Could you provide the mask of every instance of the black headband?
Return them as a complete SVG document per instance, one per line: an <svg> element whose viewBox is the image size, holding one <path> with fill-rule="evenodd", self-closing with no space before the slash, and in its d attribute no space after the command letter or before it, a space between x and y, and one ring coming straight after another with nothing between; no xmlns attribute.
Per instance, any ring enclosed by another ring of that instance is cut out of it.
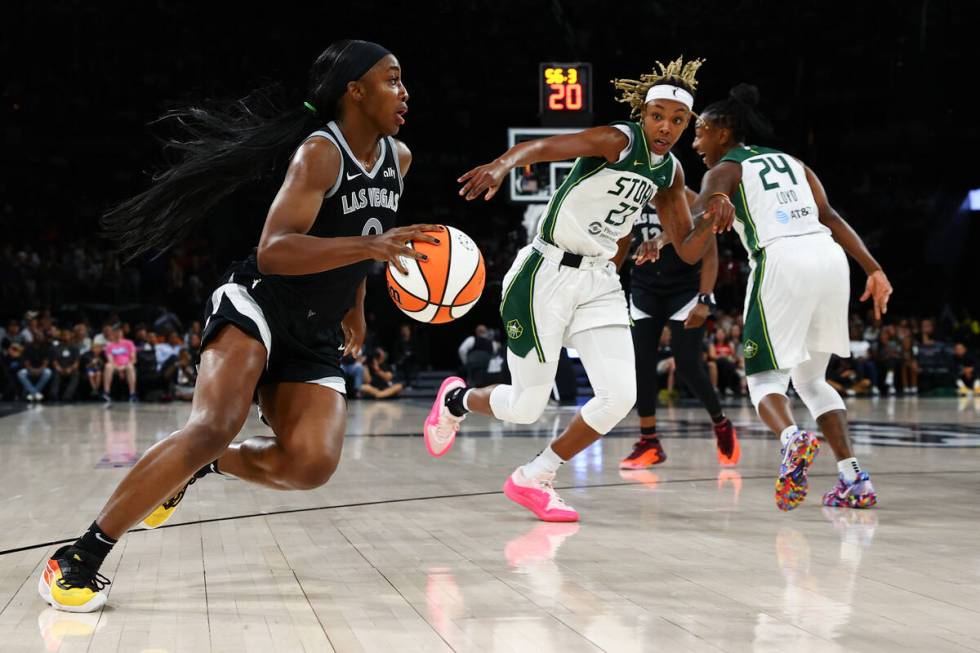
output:
<svg viewBox="0 0 980 653"><path fill-rule="evenodd" d="M344 86L351 81L356 81L363 77L379 60L392 53L379 44L361 40L351 40L341 53L335 65L335 71L336 78Z"/></svg>

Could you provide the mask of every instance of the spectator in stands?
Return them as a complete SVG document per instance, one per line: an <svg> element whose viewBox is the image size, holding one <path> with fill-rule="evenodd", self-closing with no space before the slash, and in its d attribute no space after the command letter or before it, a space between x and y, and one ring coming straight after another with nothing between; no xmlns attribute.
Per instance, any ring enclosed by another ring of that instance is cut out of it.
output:
<svg viewBox="0 0 980 653"><path fill-rule="evenodd" d="M743 396L747 394L747 384L745 370L744 345L742 341L742 325L736 321L731 327L729 341L734 351L737 366L736 370L739 380L739 394Z"/></svg>
<svg viewBox="0 0 980 653"><path fill-rule="evenodd" d="M12 342L15 342L25 346L30 343L30 338L21 327L20 323L16 320L10 320L6 328L5 340L8 345Z"/></svg>
<svg viewBox="0 0 980 653"><path fill-rule="evenodd" d="M51 384L51 396L57 401L74 401L80 377L80 355L74 343L74 336L72 331L64 329L57 340L52 343L51 352L52 364L54 372Z"/></svg>
<svg viewBox="0 0 980 653"><path fill-rule="evenodd" d="M917 358L918 354L918 346L913 337L910 330L902 339L902 362L900 370L901 382L904 394L918 394L918 385L919 367Z"/></svg>
<svg viewBox="0 0 980 653"><path fill-rule="evenodd" d="M96 334L92 340L93 344L98 344L104 349L111 340L113 328L113 323L109 322L105 322L103 325L100 333Z"/></svg>
<svg viewBox="0 0 980 653"><path fill-rule="evenodd" d="M392 348L392 358L394 366L405 386L412 386L418 373L419 366L424 363L420 359L420 353L415 332L411 325L403 323L400 327L399 336Z"/></svg>
<svg viewBox="0 0 980 653"><path fill-rule="evenodd" d="M24 346L18 341L13 341L4 348L0 362L2 368L0 378L0 399L9 400L17 400L22 392L22 386L18 378L18 374L24 368L24 360L23 356Z"/></svg>
<svg viewBox="0 0 980 653"><path fill-rule="evenodd" d="M84 356L82 361L84 365L86 376L89 382L91 395L100 395L101 391L106 360L103 345L93 341L90 351Z"/></svg>
<svg viewBox="0 0 980 653"><path fill-rule="evenodd" d="M866 378L862 378L860 374L855 368L855 360L851 358L842 358L833 355L828 367L827 382L843 396L850 397L868 394L872 386L871 381Z"/></svg>
<svg viewBox="0 0 980 653"><path fill-rule="evenodd" d="M50 345L42 332L38 331L33 334L32 342L24 350L24 367L17 373L17 377L25 392L25 396L28 401L42 401L44 397L43 391L50 381L53 373L50 368Z"/></svg>
<svg viewBox="0 0 980 653"><path fill-rule="evenodd" d="M112 383L115 376L125 378L128 385L130 402L135 402L138 398L136 393L137 379L135 363L136 357L136 349L133 342L123 337L123 327L119 326L109 331L111 339L105 348L106 360L103 376L103 400L109 403Z"/></svg>
<svg viewBox="0 0 980 653"><path fill-rule="evenodd" d="M78 350L80 355L83 356L91 350L92 344L92 339L89 335L88 329L85 323L76 323L73 328L74 334L74 343Z"/></svg>
<svg viewBox="0 0 980 653"><path fill-rule="evenodd" d="M493 353L495 344L492 340L488 328L483 323L476 326L473 335L467 337L458 348L458 352L461 363L465 368L467 363L469 352L475 349L488 352Z"/></svg>
<svg viewBox="0 0 980 653"><path fill-rule="evenodd" d="M902 352L901 345L896 338L896 328L892 325L883 325L878 336L877 362L879 370L883 370L885 374L884 384L889 395L896 395L895 381L896 371L900 370L902 363Z"/></svg>
<svg viewBox="0 0 980 653"><path fill-rule="evenodd" d="M400 383L393 383L393 374L387 360L387 352L379 347L374 350L368 364L364 369L364 383L360 388L361 395L379 399L383 399L396 396L403 390L404 386Z"/></svg>
<svg viewBox="0 0 980 653"><path fill-rule="evenodd" d="M658 385L661 389L658 394L658 399L664 403L677 399L679 394L675 387L676 377L676 364L671 345L671 335L669 327L665 326L661 333L658 350L656 371L658 375Z"/></svg>
<svg viewBox="0 0 980 653"><path fill-rule="evenodd" d="M863 339L860 324L853 324L850 329L850 339L851 365L859 381L867 380L869 392L873 396L879 396L877 368L871 356L871 343Z"/></svg>
<svg viewBox="0 0 980 653"><path fill-rule="evenodd" d="M977 377L976 369L977 365L976 359L968 350L966 346L963 342L956 342L954 346L953 362L957 376L956 383L958 391L961 395L967 395L972 391L976 395L980 396L980 378Z"/></svg>
<svg viewBox="0 0 980 653"><path fill-rule="evenodd" d="M714 341L709 345L708 354L709 361L714 362L717 368L717 374L716 387L720 396L724 396L726 393L741 396L741 384L737 373L738 365L734 349L729 341L728 335L723 327L719 327L715 330Z"/></svg>
<svg viewBox="0 0 980 653"><path fill-rule="evenodd" d="M181 348L176 363L176 380L174 392L174 396L179 400L188 401L192 400L196 383L197 373L196 367L193 363L190 352L185 348Z"/></svg>

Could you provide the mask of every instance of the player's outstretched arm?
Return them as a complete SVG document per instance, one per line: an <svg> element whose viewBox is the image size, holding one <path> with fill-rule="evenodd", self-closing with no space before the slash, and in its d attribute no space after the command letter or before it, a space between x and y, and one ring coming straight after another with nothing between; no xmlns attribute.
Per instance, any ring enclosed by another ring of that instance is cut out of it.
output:
<svg viewBox="0 0 980 653"><path fill-rule="evenodd" d="M860 299L865 302L869 297L873 299L875 318L879 319L887 310L887 304L893 289L881 266L871 254L861 238L846 221L829 203L825 190L816 174L809 167L804 166L807 180L818 207L819 221L830 229L834 239L847 253L859 263L868 276L865 290Z"/></svg>
<svg viewBox="0 0 980 653"><path fill-rule="evenodd" d="M458 194L468 200L475 199L485 192L485 199L489 200L495 195L509 171L515 167L550 161L559 161L587 156L604 158L614 162L630 140L621 130L608 126L601 126L570 134L566 134L524 142L514 146L492 162L473 168L456 180L463 185Z"/></svg>

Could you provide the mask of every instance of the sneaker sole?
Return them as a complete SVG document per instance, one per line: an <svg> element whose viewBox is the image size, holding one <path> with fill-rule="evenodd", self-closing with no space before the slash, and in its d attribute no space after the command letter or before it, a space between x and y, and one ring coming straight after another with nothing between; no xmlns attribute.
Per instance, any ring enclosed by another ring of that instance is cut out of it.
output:
<svg viewBox="0 0 980 653"><path fill-rule="evenodd" d="M733 432L733 446L732 455L729 457L724 455L717 446L717 438L716 441L716 452L720 464L725 467L732 467L737 465L740 460L741 453L739 441L736 433Z"/></svg>
<svg viewBox="0 0 980 653"><path fill-rule="evenodd" d="M811 435L806 446L794 452L791 459L791 472L777 478L775 486L775 497L777 508L783 511L794 510L805 499L808 491L808 468L812 463L819 449L819 442Z"/></svg>
<svg viewBox="0 0 980 653"><path fill-rule="evenodd" d="M441 385L435 399L431 410L424 423L423 429L425 446L430 455L437 458L444 456L451 448L455 440L455 433L442 450L437 452L433 447L430 439L429 432L430 426L434 428L438 423L440 410L445 400L445 395L451 384L460 384L461 387L465 387L465 381L459 377L453 376L445 379Z"/></svg>
<svg viewBox="0 0 980 653"><path fill-rule="evenodd" d="M55 609L66 612L79 613L87 613L94 612L102 608L106 604L107 600L106 596L101 593L96 594L89 602L80 606L72 606L60 604L52 598L49 585L44 580L43 571L38 583L38 591L42 599Z"/></svg>
<svg viewBox="0 0 980 653"><path fill-rule="evenodd" d="M540 520L545 522L558 523L576 522L580 519L577 514L573 515L554 517L547 516L541 513L535 505L523 497L514 487L516 487L509 477L503 487L503 494L510 500L528 510Z"/></svg>
<svg viewBox="0 0 980 653"><path fill-rule="evenodd" d="M877 496L873 494L856 498L850 498L847 500L841 500L834 496L829 499L825 497L823 501L823 505L829 507L840 507L856 509L868 509L874 507L877 503Z"/></svg>

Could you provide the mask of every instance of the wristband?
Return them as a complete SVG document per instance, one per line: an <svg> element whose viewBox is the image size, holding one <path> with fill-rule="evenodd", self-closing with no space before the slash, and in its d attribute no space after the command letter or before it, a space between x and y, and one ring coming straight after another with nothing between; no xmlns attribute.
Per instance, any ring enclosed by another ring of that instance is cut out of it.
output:
<svg viewBox="0 0 980 653"><path fill-rule="evenodd" d="M715 303L711 294L709 293L698 293L698 303L706 305L713 310L715 307Z"/></svg>

